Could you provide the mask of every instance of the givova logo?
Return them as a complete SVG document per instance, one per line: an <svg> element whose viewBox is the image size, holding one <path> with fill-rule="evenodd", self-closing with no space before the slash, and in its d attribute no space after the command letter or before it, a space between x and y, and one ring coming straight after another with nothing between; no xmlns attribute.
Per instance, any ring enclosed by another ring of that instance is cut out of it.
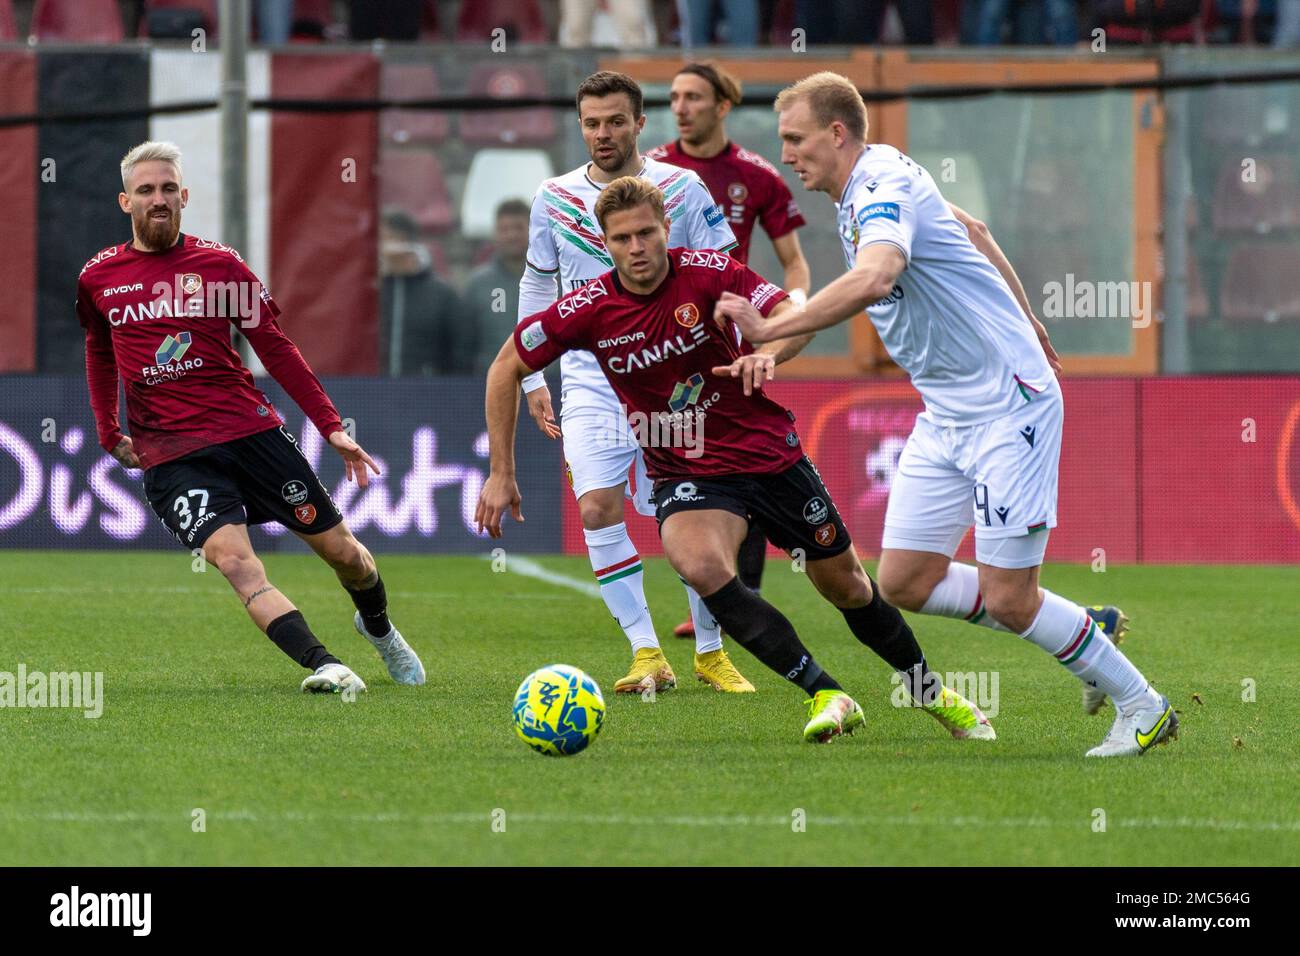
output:
<svg viewBox="0 0 1300 956"><path fill-rule="evenodd" d="M180 361L191 344L192 338L190 331L184 331L174 335L168 334L156 352L156 364L162 366L174 361Z"/></svg>
<svg viewBox="0 0 1300 956"><path fill-rule="evenodd" d="M676 383L668 402L670 410L674 412L679 412L689 405L693 405L698 401L704 381L703 374L696 372L685 382Z"/></svg>

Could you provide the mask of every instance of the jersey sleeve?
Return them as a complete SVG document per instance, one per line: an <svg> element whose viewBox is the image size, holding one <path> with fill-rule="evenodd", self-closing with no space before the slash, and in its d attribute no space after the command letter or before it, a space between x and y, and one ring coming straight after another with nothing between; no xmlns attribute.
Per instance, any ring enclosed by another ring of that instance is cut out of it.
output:
<svg viewBox="0 0 1300 956"><path fill-rule="evenodd" d="M564 300L560 300L539 313L526 317L516 325L513 336L517 353L524 364L535 372L539 372L569 349L582 347L581 321L574 321L572 316L566 318L561 315L560 306Z"/></svg>
<svg viewBox="0 0 1300 956"><path fill-rule="evenodd" d="M788 294L781 287L774 284L736 260L731 259L722 276L723 290L749 299L762 316L767 317L778 304L788 298Z"/></svg>
<svg viewBox="0 0 1300 956"><path fill-rule="evenodd" d="M546 207L544 183L535 194L530 211L528 248L526 254L526 267L545 276L558 273L558 257ZM530 313L521 313L521 318Z"/></svg>
<svg viewBox="0 0 1300 956"><path fill-rule="evenodd" d="M771 175L767 199L759 213L759 222L771 240L775 240L807 224L789 188L780 175L775 173Z"/></svg>
<svg viewBox="0 0 1300 956"><path fill-rule="evenodd" d="M119 421L119 390L117 365L112 345L111 332L102 316L94 306L91 291L79 281L76 302L77 317L85 332L86 353L85 357L87 384L92 411L95 417L99 444L106 451L111 452L123 438Z"/></svg>
<svg viewBox="0 0 1300 956"><path fill-rule="evenodd" d="M857 186L853 200L858 250L875 243L886 242L897 246L909 262L916 223L915 208L912 189L912 179L904 166L872 179L865 180ZM875 186L870 192L868 186Z"/></svg>
<svg viewBox="0 0 1300 956"><path fill-rule="evenodd" d="M296 346L285 334L276 320L281 313L279 307L266 288L243 262L232 260L232 277L236 283L246 283L257 292L258 312L248 317L232 316L231 321L246 338L268 372L284 389L310 419L324 438L343 428L339 414L326 394L318 379Z"/></svg>
<svg viewBox="0 0 1300 956"><path fill-rule="evenodd" d="M693 249L707 249L727 251L737 246L737 240L721 208L714 200L703 181L693 171L683 170L689 181L684 188L682 200L675 215L672 209L667 210L673 219L669 247L682 246Z"/></svg>

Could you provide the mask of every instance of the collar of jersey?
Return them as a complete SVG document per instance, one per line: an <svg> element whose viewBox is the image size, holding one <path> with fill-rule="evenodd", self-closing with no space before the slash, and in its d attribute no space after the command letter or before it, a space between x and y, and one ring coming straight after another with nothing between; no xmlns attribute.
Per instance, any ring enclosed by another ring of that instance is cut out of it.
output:
<svg viewBox="0 0 1300 956"><path fill-rule="evenodd" d="M857 159L848 179L847 179L840 198L837 204L837 208L842 206L847 195L850 187L859 170L859 167L871 148L871 144L866 144Z"/></svg>
<svg viewBox="0 0 1300 956"><path fill-rule="evenodd" d="M609 183L603 184L595 182L590 176L588 170L592 163L590 160L583 168L583 174L586 179L598 192L603 190ZM644 174L648 163L647 157L641 154L642 162L642 166L635 175L640 176Z"/></svg>
<svg viewBox="0 0 1300 956"><path fill-rule="evenodd" d="M133 239L126 243L126 250L140 256L162 256L175 251L184 249L187 241L187 236L183 232L178 234L177 242L167 249L154 251L136 249Z"/></svg>

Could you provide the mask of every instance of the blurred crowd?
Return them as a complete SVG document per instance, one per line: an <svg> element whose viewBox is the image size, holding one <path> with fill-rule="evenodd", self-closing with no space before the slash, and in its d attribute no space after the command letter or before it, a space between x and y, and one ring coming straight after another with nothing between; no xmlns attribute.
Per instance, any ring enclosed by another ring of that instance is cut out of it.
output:
<svg viewBox="0 0 1300 956"><path fill-rule="evenodd" d="M833 44L984 45L1070 45L1095 42L1094 30L1104 29L1107 43L1198 43L1300 46L1300 0L250 0L256 41L266 45L335 41L454 42L491 40L500 29L506 41L569 47L732 46L750 47ZM114 41L133 36L188 40L196 25L216 34L218 0L0 0L0 41L30 37L36 40Z"/></svg>
<svg viewBox="0 0 1300 956"><path fill-rule="evenodd" d="M458 290L439 276L430 247L422 240L420 226L406 211L390 207L382 213L380 242L382 286L380 296L379 373L390 376L484 374L516 324L519 290L528 245L529 203L522 199L509 199L496 206L492 241L479 252L479 263L469 274L463 289Z"/></svg>

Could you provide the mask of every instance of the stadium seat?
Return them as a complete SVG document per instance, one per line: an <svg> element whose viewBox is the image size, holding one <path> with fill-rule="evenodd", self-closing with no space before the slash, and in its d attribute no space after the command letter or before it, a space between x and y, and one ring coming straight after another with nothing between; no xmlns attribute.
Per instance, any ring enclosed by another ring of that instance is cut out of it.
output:
<svg viewBox="0 0 1300 956"><path fill-rule="evenodd" d="M1213 224L1216 231L1223 233L1257 232L1266 233L1276 229L1291 229L1300 227L1300 183L1297 179L1295 159L1284 155L1254 157L1254 182L1242 180L1245 170L1241 157L1231 157L1224 162L1217 180L1212 207Z"/></svg>
<svg viewBox="0 0 1300 956"><path fill-rule="evenodd" d="M555 174L549 154L539 149L522 149L518 150L490 148L477 151L471 163L463 192L461 207L461 232L468 238L476 239L492 237L495 224L495 211L500 202L514 197L529 201L539 184Z"/></svg>
<svg viewBox="0 0 1300 956"><path fill-rule="evenodd" d="M17 27L11 0L0 0L0 42L13 41L18 38Z"/></svg>
<svg viewBox="0 0 1300 956"><path fill-rule="evenodd" d="M447 113L438 111L391 109L381 113L381 134L384 140L396 143L437 144L446 138L451 123ZM396 100L427 99L436 97L440 92L437 74L432 66L420 64L385 64L381 71L381 98Z"/></svg>
<svg viewBox="0 0 1300 956"><path fill-rule="evenodd" d="M209 39L217 37L219 21L219 0L145 0L139 27L139 36L143 38L150 37L150 14L155 11L193 11L203 16L203 27Z"/></svg>
<svg viewBox="0 0 1300 956"><path fill-rule="evenodd" d="M117 0L37 0L32 16L30 34L36 41L59 41L81 43L120 43L126 36Z"/></svg>
<svg viewBox="0 0 1300 956"><path fill-rule="evenodd" d="M1251 322L1259 321L1270 322L1300 319L1300 246L1293 244L1252 242L1246 241L1232 248L1224 275L1220 298L1221 316L1226 321Z"/></svg>
<svg viewBox="0 0 1300 956"><path fill-rule="evenodd" d="M395 206L409 213L424 230L444 231L454 224L455 219L441 165L437 157L430 152L388 150L383 153L379 165L380 202L383 207Z"/></svg>
<svg viewBox="0 0 1300 956"><path fill-rule="evenodd" d="M921 150L910 154L913 159L928 171L939 185L944 197L976 218L987 222L989 210L984 177L978 160L972 153L954 153L950 151L932 151ZM945 163L952 159L951 169L956 176L950 181L945 181Z"/></svg>
<svg viewBox="0 0 1300 956"><path fill-rule="evenodd" d="M491 40L494 29L505 28L507 43L540 44L549 42L540 6L536 0L477 0L477 2L462 4L455 32L456 42L486 42Z"/></svg>
<svg viewBox="0 0 1300 956"><path fill-rule="evenodd" d="M556 135L556 123L552 110L543 107L514 110L489 110L461 115L459 122L460 135L468 143L479 145L532 145L549 144ZM530 95L544 95L547 88L541 71L535 64L515 63L508 66L483 63L474 67L467 83L466 95L506 99Z"/></svg>

